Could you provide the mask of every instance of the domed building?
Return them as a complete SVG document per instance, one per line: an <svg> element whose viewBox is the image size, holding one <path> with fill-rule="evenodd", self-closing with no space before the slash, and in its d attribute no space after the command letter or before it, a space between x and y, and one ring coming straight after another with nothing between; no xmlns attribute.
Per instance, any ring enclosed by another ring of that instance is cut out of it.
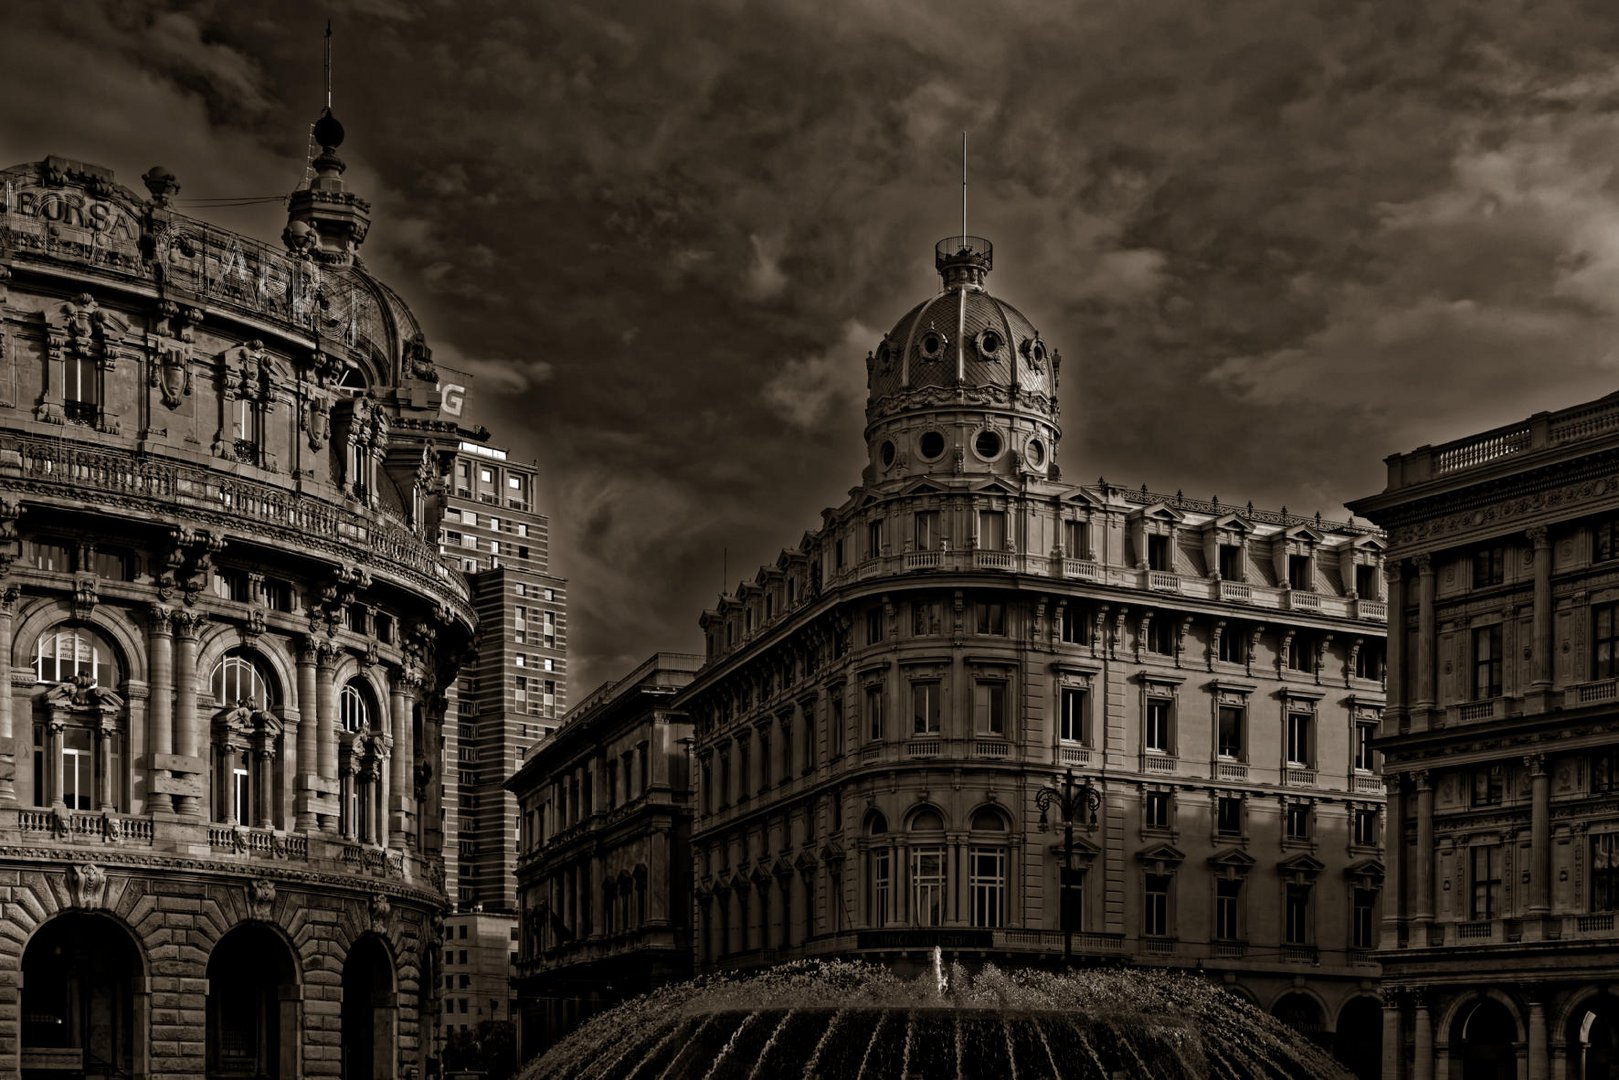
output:
<svg viewBox="0 0 1619 1080"><path fill-rule="evenodd" d="M935 948L971 964L1125 963L1200 970L1338 1051L1365 1075L1374 1075L1379 1025L1374 938L1381 882L1383 787L1371 741L1384 703L1382 537L1374 529L1113 485L1065 485L1058 473L1060 356L1027 316L985 290L994 252L987 240L954 236L935 249L942 289L903 317L868 356L867 461L860 486L811 533L702 616L707 659L675 704L692 720L699 797L693 829L697 970L736 969L833 954L919 966ZM560 779L544 819L564 831L589 812L603 782L586 767ZM545 902L578 937L593 932L593 898L584 884Z"/></svg>
<svg viewBox="0 0 1619 1080"><path fill-rule="evenodd" d="M342 184L341 128L328 110L314 128L322 147L305 188L291 195L284 245L268 245L177 212L175 176L154 167L139 195L102 168L57 157L0 171L0 840L0 1076L375 1078L421 1075L438 982L435 965L444 892L440 745L445 702L474 626L465 581L437 557L437 518L457 425L441 418L431 353L409 308L360 263L370 206Z"/></svg>

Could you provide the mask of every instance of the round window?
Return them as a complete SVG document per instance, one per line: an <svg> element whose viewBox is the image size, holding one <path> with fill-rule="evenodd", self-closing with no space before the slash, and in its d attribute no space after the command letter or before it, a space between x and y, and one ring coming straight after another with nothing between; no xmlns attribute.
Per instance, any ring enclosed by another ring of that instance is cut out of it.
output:
<svg viewBox="0 0 1619 1080"><path fill-rule="evenodd" d="M944 454L945 445L944 436L936 431L930 431L925 433L920 437L918 445L920 456L926 460L931 461L937 459Z"/></svg>
<svg viewBox="0 0 1619 1080"><path fill-rule="evenodd" d="M892 466L895 460L896 454L896 450L892 441L885 440L881 445L879 452L882 465L886 468Z"/></svg>
<svg viewBox="0 0 1619 1080"><path fill-rule="evenodd" d="M942 337L937 331L929 330L921 338L920 346L923 357L927 359L935 359L942 353L944 342Z"/></svg>
<svg viewBox="0 0 1619 1080"><path fill-rule="evenodd" d="M984 356L993 358L997 356L1002 346L1002 340L997 332L991 330L985 330L979 338L979 349Z"/></svg>
<svg viewBox="0 0 1619 1080"><path fill-rule="evenodd" d="M1045 449L1042 442L1037 439L1031 439L1027 445L1027 458L1031 467L1038 469L1043 467L1045 463Z"/></svg>
<svg viewBox="0 0 1619 1080"><path fill-rule="evenodd" d="M977 436L974 443L975 452L981 457L987 460L993 459L1000 455L1003 446L1001 436L996 432L989 430L983 430Z"/></svg>

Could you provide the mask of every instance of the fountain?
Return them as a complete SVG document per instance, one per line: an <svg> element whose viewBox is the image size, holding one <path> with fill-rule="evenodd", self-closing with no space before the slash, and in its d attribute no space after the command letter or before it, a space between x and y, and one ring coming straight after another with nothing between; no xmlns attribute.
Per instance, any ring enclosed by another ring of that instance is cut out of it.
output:
<svg viewBox="0 0 1619 1080"><path fill-rule="evenodd" d="M990 965L972 975L935 949L931 971L916 980L903 979L882 967L850 961L803 961L745 977L712 976L663 988L601 1014L561 1041L520 1074L520 1080L865 1080L1022 1080L1156 1078L1171 1080L1333 1080L1348 1074L1304 1037L1201 976L1150 969L1090 969L1061 974L1036 971L1004 972Z"/></svg>

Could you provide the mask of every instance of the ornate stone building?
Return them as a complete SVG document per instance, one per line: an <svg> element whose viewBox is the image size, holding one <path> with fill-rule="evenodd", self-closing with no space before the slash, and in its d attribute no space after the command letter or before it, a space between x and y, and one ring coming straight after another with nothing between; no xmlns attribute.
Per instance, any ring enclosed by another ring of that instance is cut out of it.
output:
<svg viewBox="0 0 1619 1080"><path fill-rule="evenodd" d="M174 176L154 167L140 196L102 168L57 158L0 171L0 871L0 1076L375 1078L419 1075L439 984L437 936L444 899L439 750L446 691L472 634L467 585L436 554L438 519L455 426L440 419L431 354L409 309L358 261L370 208L342 184L341 128L327 110L313 130L322 147L308 185L291 197L283 247L272 247L176 212Z"/></svg>
<svg viewBox="0 0 1619 1080"><path fill-rule="evenodd" d="M1607 1078L1619 1067L1619 1003L1611 989L1619 974L1619 712L1619 400L1612 396L1445 444L1389 457L1387 489L1352 506L1389 530L1389 701L1377 747L1384 753L1391 829L1380 952L1385 981L1385 1080Z"/></svg>
<svg viewBox="0 0 1619 1080"><path fill-rule="evenodd" d="M1382 783L1370 741L1383 707L1382 539L1374 531L1289 514L1098 484L1065 485L1056 471L1058 355L1021 313L984 290L992 249L978 238L950 238L935 251L944 289L906 314L868 357L867 467L847 503L824 512L822 525L702 616L708 660L678 701L694 723L699 797L693 833L698 969L746 967L823 954L918 962L936 945L965 960L1050 964L1071 944L1076 959L1200 968L1329 1044L1335 1037L1363 1074L1375 1070L1378 1023L1373 929L1380 896ZM1061 806L1036 796L1073 773L1070 845Z"/></svg>
<svg viewBox="0 0 1619 1080"><path fill-rule="evenodd" d="M569 712L554 736L537 745L507 785L519 802L522 823L517 876L522 919L515 985L520 1021L520 1059L537 1054L594 1012L665 983L691 975L692 929L690 725L671 705L676 692L690 681L702 657L660 652L621 679L602 687Z"/></svg>

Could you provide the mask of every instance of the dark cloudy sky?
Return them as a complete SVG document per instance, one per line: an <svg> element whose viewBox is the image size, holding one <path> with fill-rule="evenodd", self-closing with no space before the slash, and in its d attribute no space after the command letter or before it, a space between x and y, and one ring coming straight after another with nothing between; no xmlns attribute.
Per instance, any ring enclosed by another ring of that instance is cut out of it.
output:
<svg viewBox="0 0 1619 1080"><path fill-rule="evenodd" d="M930 245L958 227L958 131L972 132L972 227L997 243L991 290L1021 307L1063 355L1064 473L1334 516L1344 500L1382 487L1382 456L1614 390L1619 317L1619 7L1606 0L1190 0L633 2L361 0L171 4L13 0L0 15L0 147L8 164L56 153L107 164L130 184L154 161L175 170L188 197L280 194L297 183L321 93L321 29L328 12L337 22L336 112L348 128L349 180L376 205L365 257L415 304L441 357L477 372L472 413L520 456L542 462L558 572L570 576L574 697L659 648L696 649L696 616L718 593L725 549L733 582L795 540L859 479L863 357L895 319L936 288ZM274 205L210 216L273 240L283 219Z"/></svg>

